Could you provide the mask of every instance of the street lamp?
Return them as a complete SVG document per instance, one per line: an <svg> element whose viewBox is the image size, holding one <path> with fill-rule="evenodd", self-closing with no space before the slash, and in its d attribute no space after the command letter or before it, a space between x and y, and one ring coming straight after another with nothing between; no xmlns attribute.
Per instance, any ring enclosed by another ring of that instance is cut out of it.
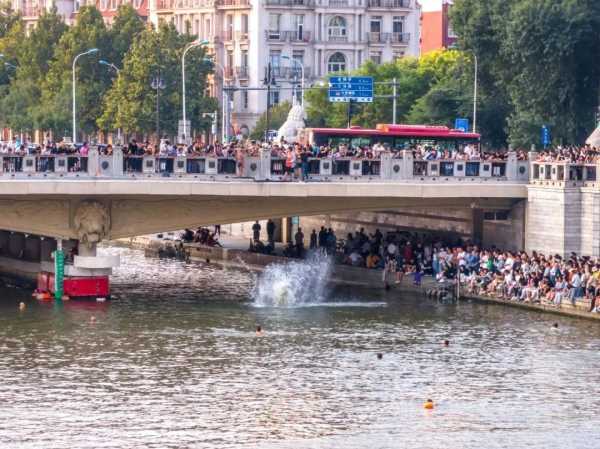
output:
<svg viewBox="0 0 600 449"><path fill-rule="evenodd" d="M183 52L182 57L182 97L183 119L183 137L184 143L186 142L187 134L186 109L186 91L185 68L185 57L188 51L196 47L209 44L209 41L205 40L200 41L196 41L192 42L186 46Z"/></svg>
<svg viewBox="0 0 600 449"><path fill-rule="evenodd" d="M473 133L476 133L477 121L477 108L478 74L478 60L477 55L473 52L474 58L474 82L473 105Z"/></svg>
<svg viewBox="0 0 600 449"><path fill-rule="evenodd" d="M81 57L90 54L95 53L100 50L96 48L92 48L75 56L73 60L72 67L72 114L73 118L72 129L72 144L75 145L76 141L76 83L75 68L77 60Z"/></svg>
<svg viewBox="0 0 600 449"><path fill-rule="evenodd" d="M216 67L221 70L222 78L222 134L221 141L224 145L228 137L227 110L227 106L228 102L227 93L225 89L225 70L223 66L219 63L209 58L203 58L204 62L210 63Z"/></svg>
<svg viewBox="0 0 600 449"><path fill-rule="evenodd" d="M160 90L164 90L166 88L166 84L164 80L160 75L160 68L157 75L157 76L152 79L151 84L151 88L156 90L156 132L159 145L161 140L160 136L159 119L159 98Z"/></svg>
<svg viewBox="0 0 600 449"><path fill-rule="evenodd" d="M271 87L277 85L273 68L271 62L269 61L265 71L265 77L263 81L263 85L267 86L267 98L266 121L265 138L265 142L269 141L268 137L269 133L270 121L270 105L271 99L270 95L271 91Z"/></svg>
<svg viewBox="0 0 600 449"><path fill-rule="evenodd" d="M117 77L120 73L120 70L116 65L105 60L99 60L98 63L102 65L106 66L113 70L117 73ZM119 127L117 131L118 133L117 139L118 139L119 144L122 144L121 137L121 128Z"/></svg>
<svg viewBox="0 0 600 449"><path fill-rule="evenodd" d="M116 65L105 60L99 60L98 63L102 65L104 65L111 68L112 69L118 74L120 74L120 70Z"/></svg>
<svg viewBox="0 0 600 449"><path fill-rule="evenodd" d="M281 58L285 60L289 60L293 62L294 64L298 64L300 66L301 70L301 104L303 108L304 106L304 90L305 76L305 72L303 63L299 61L295 58L291 58L288 56L282 56ZM295 102L295 97L294 99L294 104Z"/></svg>

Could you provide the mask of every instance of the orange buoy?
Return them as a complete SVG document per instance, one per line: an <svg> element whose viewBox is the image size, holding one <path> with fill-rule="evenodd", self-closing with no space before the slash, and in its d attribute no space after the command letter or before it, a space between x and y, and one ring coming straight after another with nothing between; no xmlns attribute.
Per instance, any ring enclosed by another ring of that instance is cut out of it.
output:
<svg viewBox="0 0 600 449"><path fill-rule="evenodd" d="M434 404L432 400L430 399L428 399L424 404L424 408L430 410L434 408Z"/></svg>

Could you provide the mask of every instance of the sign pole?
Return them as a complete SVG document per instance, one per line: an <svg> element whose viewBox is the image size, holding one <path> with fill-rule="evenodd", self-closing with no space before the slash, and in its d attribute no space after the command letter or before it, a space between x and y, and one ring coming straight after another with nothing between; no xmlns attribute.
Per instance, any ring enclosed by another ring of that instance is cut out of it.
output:
<svg viewBox="0 0 600 449"><path fill-rule="evenodd" d="M351 98L348 102L347 113L347 128L349 128L351 127L352 109L352 100Z"/></svg>
<svg viewBox="0 0 600 449"><path fill-rule="evenodd" d="M62 247L62 239L57 239L57 248L54 254L55 269L54 278L55 286L54 284L55 295L55 299L58 301L62 300L64 289L64 253Z"/></svg>
<svg viewBox="0 0 600 449"><path fill-rule="evenodd" d="M395 125L397 122L397 79L393 77L393 112L392 123Z"/></svg>

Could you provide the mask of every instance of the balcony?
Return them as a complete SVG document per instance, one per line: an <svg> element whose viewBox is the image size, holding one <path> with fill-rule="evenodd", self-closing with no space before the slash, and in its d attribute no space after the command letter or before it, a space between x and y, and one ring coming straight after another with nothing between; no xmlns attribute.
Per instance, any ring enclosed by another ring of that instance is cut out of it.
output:
<svg viewBox="0 0 600 449"><path fill-rule="evenodd" d="M411 0L367 0L367 8L383 8L381 9L399 8L410 9L411 5Z"/></svg>
<svg viewBox="0 0 600 449"><path fill-rule="evenodd" d="M168 11L173 10L176 2L175 0L157 0L156 5L157 12L158 11Z"/></svg>
<svg viewBox="0 0 600 449"><path fill-rule="evenodd" d="M250 5L250 0L215 0L216 6L218 9L241 8L248 8L252 5Z"/></svg>
<svg viewBox="0 0 600 449"><path fill-rule="evenodd" d="M236 40L241 41L247 41L249 38L249 33L247 32L238 31L234 34L236 34Z"/></svg>
<svg viewBox="0 0 600 449"><path fill-rule="evenodd" d="M249 78L249 68L246 66L239 66L235 68L236 77L241 80L245 80Z"/></svg>
<svg viewBox="0 0 600 449"><path fill-rule="evenodd" d="M224 77L228 79L232 79L234 76L234 68L229 66L228 67L224 67Z"/></svg>
<svg viewBox="0 0 600 449"><path fill-rule="evenodd" d="M302 69L296 65L292 67L290 66L272 66L271 68L273 76L280 79L291 80L295 79L299 82L302 78ZM310 78L311 71L311 67L304 67L304 74L305 78Z"/></svg>
<svg viewBox="0 0 600 449"><path fill-rule="evenodd" d="M264 0L265 6L270 7L313 7L315 4L315 0Z"/></svg>
<svg viewBox="0 0 600 449"><path fill-rule="evenodd" d="M44 9L43 7L31 6L25 6L20 11L23 17L26 18L33 17L37 18L38 17L43 13Z"/></svg>
<svg viewBox="0 0 600 449"><path fill-rule="evenodd" d="M394 44L402 44L404 45L409 43L410 37L410 33L391 33L391 43Z"/></svg>
<svg viewBox="0 0 600 449"><path fill-rule="evenodd" d="M265 31L266 40L273 42L294 42L307 43L311 41L311 33L307 31L292 31L270 30Z"/></svg>
<svg viewBox="0 0 600 449"><path fill-rule="evenodd" d="M370 32L366 34L366 41L371 44L384 44L390 41L391 38L390 33L372 32Z"/></svg>

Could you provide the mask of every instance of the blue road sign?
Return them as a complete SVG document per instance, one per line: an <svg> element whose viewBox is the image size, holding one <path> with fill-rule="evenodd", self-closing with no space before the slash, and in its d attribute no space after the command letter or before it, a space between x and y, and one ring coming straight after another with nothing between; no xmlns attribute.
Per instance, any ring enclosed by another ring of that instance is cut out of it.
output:
<svg viewBox="0 0 600 449"><path fill-rule="evenodd" d="M355 77L337 76L329 78L329 102L348 102L353 101L361 103L368 103L373 102L373 77Z"/></svg>
<svg viewBox="0 0 600 449"><path fill-rule="evenodd" d="M549 128L545 125L542 126L541 135L541 141L543 146L546 147L551 144L551 136Z"/></svg>
<svg viewBox="0 0 600 449"><path fill-rule="evenodd" d="M454 128L463 132L468 132L469 130L469 119L467 118L456 118L455 121L455 126Z"/></svg>

